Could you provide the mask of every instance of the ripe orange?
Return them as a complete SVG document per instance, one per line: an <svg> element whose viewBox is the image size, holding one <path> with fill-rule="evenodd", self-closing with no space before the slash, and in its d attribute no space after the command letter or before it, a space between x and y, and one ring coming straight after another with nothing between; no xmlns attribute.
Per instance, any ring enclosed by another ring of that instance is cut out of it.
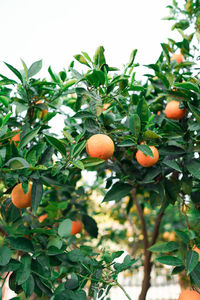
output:
<svg viewBox="0 0 200 300"><path fill-rule="evenodd" d="M175 120L179 120L183 118L184 117L186 113L186 109L181 109L179 108L180 102L175 100L173 100L169 102L168 103L165 108L165 114L167 118Z"/></svg>
<svg viewBox="0 0 200 300"><path fill-rule="evenodd" d="M11 144L13 140L16 146L18 143L19 141L20 143L20 133L17 133L17 134L10 139L9 140ZM18 131L19 131L19 130L18 129Z"/></svg>
<svg viewBox="0 0 200 300"><path fill-rule="evenodd" d="M39 215L38 220L40 223L44 221L48 216L48 214L44 214L40 216Z"/></svg>
<svg viewBox="0 0 200 300"><path fill-rule="evenodd" d="M199 263L200 261L200 249L198 248L197 247L195 244L192 250L197 252L199 256Z"/></svg>
<svg viewBox="0 0 200 300"><path fill-rule="evenodd" d="M43 109L41 114L41 118L42 120L47 113L48 113L48 109ZM42 104L42 100L40 100L35 103L37 104Z"/></svg>
<svg viewBox="0 0 200 300"><path fill-rule="evenodd" d="M75 221L72 221L72 225L71 234L74 235L81 232L83 227L83 225L81 221L79 220Z"/></svg>
<svg viewBox="0 0 200 300"><path fill-rule="evenodd" d="M171 63L174 59L177 63L178 64L184 61L184 57L181 53L179 54L174 54L176 53L172 54L172 55L170 59Z"/></svg>
<svg viewBox="0 0 200 300"><path fill-rule="evenodd" d="M159 153L156 147L154 146L149 146L152 151L154 157L152 157L143 153L142 151L138 150L136 154L136 159L139 164L144 167L150 167L157 163L157 162L159 159Z"/></svg>
<svg viewBox="0 0 200 300"><path fill-rule="evenodd" d="M110 103L106 103L104 104L103 105L103 111L105 111L109 108L111 104ZM112 112L111 110L110 112Z"/></svg>
<svg viewBox="0 0 200 300"><path fill-rule="evenodd" d="M18 183L13 189L11 193L11 199L13 204L18 208L26 208L31 206L31 193L32 185L30 182L29 185L28 192L25 194L22 188L22 183Z"/></svg>
<svg viewBox="0 0 200 300"><path fill-rule="evenodd" d="M187 290L189 289L185 290L182 292L181 293L179 296L178 300L200 300L200 294L193 290Z"/></svg>
<svg viewBox="0 0 200 300"><path fill-rule="evenodd" d="M104 134L95 134L88 139L86 147L87 152L90 157L94 157L106 160L110 158L113 155L114 151L114 144L111 138L108 136Z"/></svg>

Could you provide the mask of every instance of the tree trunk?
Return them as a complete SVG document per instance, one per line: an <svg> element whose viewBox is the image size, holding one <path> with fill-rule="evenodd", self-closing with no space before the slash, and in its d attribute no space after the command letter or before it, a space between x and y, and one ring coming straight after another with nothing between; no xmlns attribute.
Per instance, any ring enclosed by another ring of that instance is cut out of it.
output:
<svg viewBox="0 0 200 300"><path fill-rule="evenodd" d="M146 298L147 293L149 288L150 288L151 284L150 285L151 273L152 266L151 259L151 254L147 249L144 262L144 275L142 285L141 292L139 296L139 300L145 300Z"/></svg>

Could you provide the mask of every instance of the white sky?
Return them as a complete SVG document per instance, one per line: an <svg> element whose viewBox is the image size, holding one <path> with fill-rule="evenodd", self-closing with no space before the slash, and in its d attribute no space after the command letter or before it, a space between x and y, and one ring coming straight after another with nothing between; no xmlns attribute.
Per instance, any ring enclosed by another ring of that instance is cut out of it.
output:
<svg viewBox="0 0 200 300"><path fill-rule="evenodd" d="M138 48L138 52L136 61L142 64L153 63L159 56L161 49L160 42L167 42L167 37L173 36L170 30L171 24L167 21L163 21L160 19L168 15L168 9L165 7L171 2L168 0L99 0L101 1L90 0L0 0L0 21L1 35L0 58L0 73L9 74L1 61L5 61L13 65L18 68L22 68L20 58L24 60L28 66L33 62L39 59L43 59L43 69L40 76L46 76L49 64L57 72L67 67L73 58L73 55L86 50L92 57L98 45L103 45L105 49L105 53L109 66L121 67L124 63L128 62L130 54L133 49Z"/></svg>

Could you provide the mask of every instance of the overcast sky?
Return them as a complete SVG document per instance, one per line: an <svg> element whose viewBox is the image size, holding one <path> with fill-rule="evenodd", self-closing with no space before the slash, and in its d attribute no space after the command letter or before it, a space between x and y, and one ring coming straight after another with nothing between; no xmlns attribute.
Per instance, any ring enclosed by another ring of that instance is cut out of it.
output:
<svg viewBox="0 0 200 300"><path fill-rule="evenodd" d="M29 65L34 61L39 59L43 59L43 70L40 75L45 77L49 64L57 72L68 66L74 55L84 51L93 56L95 49L100 45L104 45L107 61L110 66L120 67L128 61L131 51L136 48L138 49L137 60L142 64L153 63L159 56L161 49L160 42L167 42L167 37L173 36L170 30L171 23L160 19L168 15L168 9L165 7L171 2L168 0L102 0L100 1L89 0L0 0L0 20L1 36L0 59L0 73L5 72L6 69L1 61L5 61L21 69L20 57Z"/></svg>

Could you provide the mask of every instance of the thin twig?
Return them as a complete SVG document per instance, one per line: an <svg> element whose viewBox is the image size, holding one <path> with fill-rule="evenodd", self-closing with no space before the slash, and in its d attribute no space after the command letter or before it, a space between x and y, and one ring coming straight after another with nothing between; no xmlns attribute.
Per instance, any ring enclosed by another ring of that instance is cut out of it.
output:
<svg viewBox="0 0 200 300"><path fill-rule="evenodd" d="M126 291L122 285L117 281L115 281L116 285L123 291L127 298L127 299L132 300L131 298Z"/></svg>

